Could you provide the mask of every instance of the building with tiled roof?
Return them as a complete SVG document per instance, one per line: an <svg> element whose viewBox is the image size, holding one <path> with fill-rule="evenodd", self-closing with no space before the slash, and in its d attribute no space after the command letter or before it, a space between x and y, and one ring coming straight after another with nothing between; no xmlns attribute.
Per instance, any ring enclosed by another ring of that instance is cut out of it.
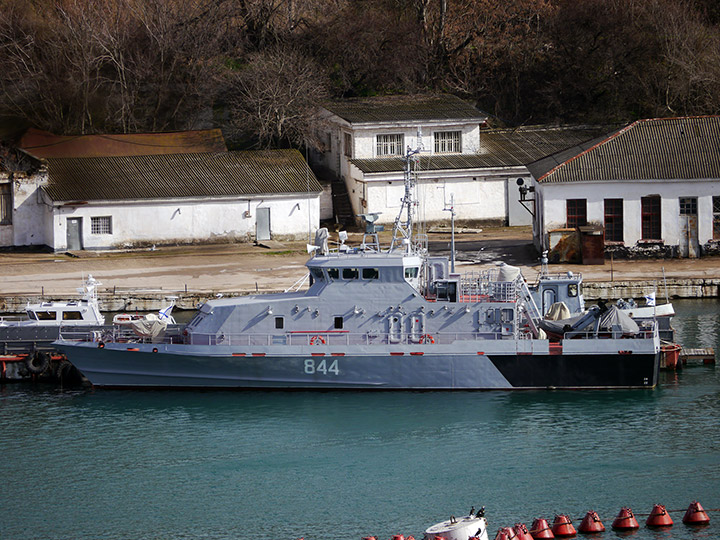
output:
<svg viewBox="0 0 720 540"><path fill-rule="evenodd" d="M35 142L18 151L33 164L28 170L7 169L0 172L0 246L47 245L55 250L104 249L155 244L305 238L319 226L321 186L300 153L295 150L276 150L245 152L227 152L219 130L180 134L143 134L135 136L98 136L71 138L60 137L56 146L43 146L37 132L29 139ZM39 153L42 146L44 158L29 155L30 151Z"/></svg>
<svg viewBox="0 0 720 540"><path fill-rule="evenodd" d="M663 118L640 120L612 133L548 156L529 165L534 181L535 216L534 223L535 242L539 249L555 248L552 232L591 224L604 231L606 249L621 251L651 247L658 254L696 257L705 252L715 252L720 241L720 116L699 117Z"/></svg>
<svg viewBox="0 0 720 540"><path fill-rule="evenodd" d="M607 132L610 128L581 126L577 127L525 127L513 129L490 129L486 127L487 116L472 105L454 96L394 96L330 101L326 103L322 123L326 127L324 151L314 159L314 165L330 171L337 179L333 191L347 190L353 214L380 213L379 223L394 223L404 193L402 156L408 146L415 148L420 142L423 148L415 167L421 219L430 223L450 220L448 209L453 199L455 215L460 222L523 225L531 223L531 214L519 203L517 178L530 179L525 165L547 155Z"/></svg>

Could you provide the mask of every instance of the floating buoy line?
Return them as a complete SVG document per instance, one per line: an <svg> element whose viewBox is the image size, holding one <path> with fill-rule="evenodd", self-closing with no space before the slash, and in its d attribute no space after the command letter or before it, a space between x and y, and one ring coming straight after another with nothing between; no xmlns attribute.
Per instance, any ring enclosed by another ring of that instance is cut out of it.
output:
<svg viewBox="0 0 720 540"><path fill-rule="evenodd" d="M597 512L591 509L585 514L576 530L571 518L566 514L555 514L552 526L546 518L535 518L529 530L524 523L516 523L511 527L500 527L494 540L544 540L558 538L564 539L574 537L578 534L597 534L605 532L606 528ZM667 509L663 504L655 504L648 514L635 514L629 506L622 507L612 522L611 529L620 532L630 532L640 528L638 517L646 517L644 526L654 529L668 528L674 526L674 521L670 514L684 512L682 523L688 526L702 527L711 523L707 512L720 512L720 508L704 509L698 501L694 501L685 509ZM480 529L476 535L461 539L451 532L445 535L429 534L432 528L424 534L424 540L484 540L488 538L486 528ZM390 540L415 540L414 536L392 535ZM454 525L461 519L470 520L473 516L472 510L470 516L458 519L451 517L450 521L443 523ZM377 536L365 536L361 540L378 540ZM481 517L479 511L476 519ZM484 506L481 510L484 517Z"/></svg>

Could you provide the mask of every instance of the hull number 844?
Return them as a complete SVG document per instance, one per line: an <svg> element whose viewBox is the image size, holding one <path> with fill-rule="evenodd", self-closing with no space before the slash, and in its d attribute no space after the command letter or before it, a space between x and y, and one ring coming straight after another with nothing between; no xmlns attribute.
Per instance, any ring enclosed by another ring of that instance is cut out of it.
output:
<svg viewBox="0 0 720 540"><path fill-rule="evenodd" d="M328 363L325 359L317 360L310 358L304 361L304 374L315 374L319 373L325 375L339 375L339 367L337 358Z"/></svg>

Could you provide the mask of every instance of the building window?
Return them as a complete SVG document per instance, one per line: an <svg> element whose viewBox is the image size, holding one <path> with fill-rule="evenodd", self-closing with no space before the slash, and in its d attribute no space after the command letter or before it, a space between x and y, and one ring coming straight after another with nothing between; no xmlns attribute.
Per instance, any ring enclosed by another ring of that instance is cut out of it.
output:
<svg viewBox="0 0 720 540"><path fill-rule="evenodd" d="M0 185L0 225L7 225L12 224L12 183L4 183Z"/></svg>
<svg viewBox="0 0 720 540"><path fill-rule="evenodd" d="M642 230L642 240L661 240L661 201L659 195L654 195L641 198Z"/></svg>
<svg viewBox="0 0 720 540"><path fill-rule="evenodd" d="M587 225L587 203L586 199L568 199L566 208L567 216L567 228L573 228Z"/></svg>
<svg viewBox="0 0 720 540"><path fill-rule="evenodd" d="M697 215L697 198L680 198L679 201L680 211L680 215Z"/></svg>
<svg viewBox="0 0 720 540"><path fill-rule="evenodd" d="M112 234L112 216L101 216L99 217L91 217L91 234L99 235L104 234Z"/></svg>
<svg viewBox="0 0 720 540"><path fill-rule="evenodd" d="M344 155L349 158L352 158L352 137L350 133L344 133Z"/></svg>
<svg viewBox="0 0 720 540"><path fill-rule="evenodd" d="M388 134L384 135L377 135L377 141L376 154L378 157L387 156L399 156L403 154L404 138L404 134Z"/></svg>
<svg viewBox="0 0 720 540"><path fill-rule="evenodd" d="M604 199L604 211L605 237L606 241L621 242L623 241L623 199Z"/></svg>
<svg viewBox="0 0 720 540"><path fill-rule="evenodd" d="M444 131L442 132L435 132L434 137L434 153L461 153L461 131Z"/></svg>
<svg viewBox="0 0 720 540"><path fill-rule="evenodd" d="M713 212L713 239L720 240L720 196L712 196Z"/></svg>

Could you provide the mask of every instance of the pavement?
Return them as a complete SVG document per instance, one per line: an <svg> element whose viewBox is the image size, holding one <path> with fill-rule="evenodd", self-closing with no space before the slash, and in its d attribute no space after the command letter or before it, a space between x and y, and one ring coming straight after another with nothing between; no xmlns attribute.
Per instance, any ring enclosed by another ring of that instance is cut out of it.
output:
<svg viewBox="0 0 720 540"><path fill-rule="evenodd" d="M131 291L161 291L170 295L174 292L191 291L211 294L284 290L303 278L308 257L305 241L274 241L263 245L249 243L173 246L125 251L85 251L69 253L52 253L23 250L0 251L0 296L51 296L55 298L73 296L85 276L91 274L103 284L100 290ZM539 257L532 245L532 234L529 226L460 230L456 232L456 272L485 269L501 261L521 267L526 279L532 282L540 271ZM636 281L671 279L720 279L720 257L708 257L699 259L671 259L632 261L608 261L603 265L584 265L572 264L550 265L550 272L572 271L582 273L586 282L619 280ZM432 254L450 254L450 233L444 231L429 233L429 249ZM347 245L359 245L362 235L351 233Z"/></svg>

